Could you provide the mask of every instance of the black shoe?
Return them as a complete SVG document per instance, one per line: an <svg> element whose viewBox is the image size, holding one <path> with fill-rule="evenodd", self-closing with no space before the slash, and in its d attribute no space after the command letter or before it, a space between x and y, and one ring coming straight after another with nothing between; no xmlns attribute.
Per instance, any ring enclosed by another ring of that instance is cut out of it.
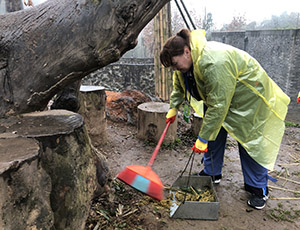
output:
<svg viewBox="0 0 300 230"><path fill-rule="evenodd" d="M212 175L211 177L214 184L219 184L221 181L222 175L216 175L215 174L214 179ZM206 174L203 169L202 171L196 174L193 175L196 176L209 176L211 175Z"/></svg>
<svg viewBox="0 0 300 230"><path fill-rule="evenodd" d="M250 186L246 184L245 185L245 190L250 193L251 193L251 198L247 202L248 205L256 209L260 210L264 208L267 200L268 198L268 187L264 188L266 189L261 188L257 188Z"/></svg>
<svg viewBox="0 0 300 230"><path fill-rule="evenodd" d="M268 198L268 196L261 197L253 195L250 200L247 201L247 204L252 207L256 209L260 210L264 208L267 200Z"/></svg>

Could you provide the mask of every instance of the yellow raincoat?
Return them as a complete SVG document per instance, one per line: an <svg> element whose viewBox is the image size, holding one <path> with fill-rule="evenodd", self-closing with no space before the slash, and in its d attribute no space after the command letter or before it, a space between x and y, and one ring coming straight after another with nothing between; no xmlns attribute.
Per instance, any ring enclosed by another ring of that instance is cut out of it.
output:
<svg viewBox="0 0 300 230"><path fill-rule="evenodd" d="M272 170L277 157L285 127L284 121L290 99L275 83L266 73L257 61L244 51L235 48L218 42L207 42L205 36L205 31L201 30L191 31L191 52L193 63L193 71L198 90L201 97L208 108L205 114L199 136L204 139L210 141L215 140L222 126L223 126L228 133L240 143L254 160L267 169ZM178 109L185 99L185 83L180 71L174 71L173 78L173 90L171 96L170 107ZM191 105L198 114L202 116L202 103L191 97ZM190 98L188 91L187 98Z"/></svg>

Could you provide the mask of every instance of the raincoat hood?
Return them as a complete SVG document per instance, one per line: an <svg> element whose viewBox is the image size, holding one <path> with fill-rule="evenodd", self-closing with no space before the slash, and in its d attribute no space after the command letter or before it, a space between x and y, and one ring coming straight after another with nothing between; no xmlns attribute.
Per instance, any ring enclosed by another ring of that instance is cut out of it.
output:
<svg viewBox="0 0 300 230"><path fill-rule="evenodd" d="M190 45L192 58L194 66L199 60L202 56L203 50L207 43L206 37L205 36L206 34L204 30L196 30L191 32L191 40Z"/></svg>

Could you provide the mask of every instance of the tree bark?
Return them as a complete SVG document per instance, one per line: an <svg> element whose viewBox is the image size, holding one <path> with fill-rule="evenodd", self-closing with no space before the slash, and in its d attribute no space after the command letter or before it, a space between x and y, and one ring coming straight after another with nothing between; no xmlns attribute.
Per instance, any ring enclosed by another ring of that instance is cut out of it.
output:
<svg viewBox="0 0 300 230"><path fill-rule="evenodd" d="M80 109L80 103L78 99L79 89L80 89L81 81L79 80L77 81L72 83L67 86L61 91L58 93L53 101L53 103L50 108L53 109L63 109L71 111L76 112Z"/></svg>
<svg viewBox="0 0 300 230"><path fill-rule="evenodd" d="M118 1L102 0L49 0L44 3L28 9L0 16L0 82L2 90L0 92L0 117L1 117L44 109L51 98L66 86L75 81L98 69L118 60L127 51L135 47L137 36L144 27L169 0L156 1L152 0L122 0Z"/></svg>
<svg viewBox="0 0 300 230"><path fill-rule="evenodd" d="M107 140L106 131L107 126L106 121L106 95L104 87L96 86L82 86L80 90L79 96L79 100L80 108L78 112L84 118L84 122L87 129L90 137L94 146L96 147L105 145Z"/></svg>
<svg viewBox="0 0 300 230"><path fill-rule="evenodd" d="M54 223L54 216L50 204L51 181L49 176L41 166L39 156L41 153L38 142L36 140L24 137L19 137L16 135L10 133L2 134L1 132L0 137L0 222L0 229L14 230L37 229L51 229Z"/></svg>
<svg viewBox="0 0 300 230"><path fill-rule="evenodd" d="M91 148L91 143L84 125L83 118L79 114L64 110L53 110L47 111L30 113L19 116L12 116L0 120L0 229L12 229L16 230L35 229L58 229L71 230L84 229L86 219L89 214L90 204L95 192L100 194L106 181L107 168L103 157Z"/></svg>

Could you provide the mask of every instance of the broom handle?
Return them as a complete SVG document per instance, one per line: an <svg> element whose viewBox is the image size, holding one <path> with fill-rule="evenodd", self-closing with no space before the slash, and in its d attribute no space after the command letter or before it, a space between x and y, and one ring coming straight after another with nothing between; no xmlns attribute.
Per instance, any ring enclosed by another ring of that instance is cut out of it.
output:
<svg viewBox="0 0 300 230"><path fill-rule="evenodd" d="M148 167L151 167L158 152L165 136L168 129L171 123L170 121L169 121L166 126L155 149L150 160L149 159Z"/></svg>

